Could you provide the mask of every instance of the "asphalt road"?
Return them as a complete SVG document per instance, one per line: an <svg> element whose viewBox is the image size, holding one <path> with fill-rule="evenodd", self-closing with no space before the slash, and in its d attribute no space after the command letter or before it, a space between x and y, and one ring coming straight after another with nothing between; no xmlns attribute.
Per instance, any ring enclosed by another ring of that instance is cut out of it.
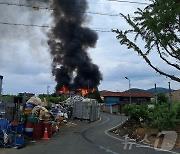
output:
<svg viewBox="0 0 180 154"><path fill-rule="evenodd" d="M128 144L122 139L116 137L109 134L107 130L119 124L127 118L122 116L116 115L112 115L104 113L101 113L101 119L96 122L87 124L84 120L83 122L77 121L74 122L78 124L76 126L64 127L60 134L54 135L51 139L46 141L42 140L29 144L25 147L21 149L0 149L0 154L107 154L153 154L170 154L172 153L177 154L176 152L158 151L151 147L143 147L139 144L135 144L135 142L131 142L134 144ZM132 145L132 147L129 146Z"/></svg>

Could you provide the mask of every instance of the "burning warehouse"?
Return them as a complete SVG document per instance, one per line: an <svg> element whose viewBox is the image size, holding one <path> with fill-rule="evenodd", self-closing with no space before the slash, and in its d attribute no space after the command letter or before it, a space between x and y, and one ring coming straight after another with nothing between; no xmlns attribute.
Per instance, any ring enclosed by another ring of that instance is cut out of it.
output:
<svg viewBox="0 0 180 154"><path fill-rule="evenodd" d="M73 90L74 91L71 91L66 87L63 85L62 87L58 92L58 93L63 94L79 94L83 96L88 95L86 94L93 93L95 90L95 88L91 89L87 88L89 89L81 89L81 88Z"/></svg>
<svg viewBox="0 0 180 154"><path fill-rule="evenodd" d="M56 87L56 91L64 92L68 92L72 90L82 89L82 93L86 93L88 89L92 89L96 88L100 84L100 80L102 80L102 76L99 70L99 67L93 63L87 52L89 48L95 47L98 37L97 33L84 25L88 22L88 17L85 12L88 8L88 4L86 0L54 0L52 5L55 9L52 14L54 21L54 28L48 33L49 39L48 43L50 48L50 52L53 60L52 63L52 73L57 83Z"/></svg>

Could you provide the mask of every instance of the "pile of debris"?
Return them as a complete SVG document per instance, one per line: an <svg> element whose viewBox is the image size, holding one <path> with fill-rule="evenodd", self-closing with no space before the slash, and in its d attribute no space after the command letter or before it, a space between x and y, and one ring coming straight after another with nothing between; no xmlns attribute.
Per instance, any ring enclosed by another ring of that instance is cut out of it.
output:
<svg viewBox="0 0 180 154"><path fill-rule="evenodd" d="M21 118L20 122L11 122L4 118L0 118L0 146L3 147L19 147L24 146L26 140L31 140L31 141L35 140L44 139L49 139L53 133L58 133L61 125L66 122L67 122L68 115L65 108L64 108L60 105L55 106L57 107L52 108L48 107L48 105L47 100L45 103L41 101L41 99L37 97L31 97L26 103L25 105L24 112L21 116Z"/></svg>
<svg viewBox="0 0 180 154"><path fill-rule="evenodd" d="M72 122L67 123L67 118L77 118L81 120L94 121L100 118L100 107L98 103L95 99L86 99L81 96L75 95L77 96L70 96L66 101L55 104L53 108L45 99L43 103L40 98L36 97L31 97L24 105L24 111L21 116L21 120L17 122L11 122L6 119L0 119L0 147L20 147L24 146L26 140L32 141L42 139L46 140L51 138L52 134L58 133L61 125L62 126L65 122L67 127L75 126L76 124Z"/></svg>

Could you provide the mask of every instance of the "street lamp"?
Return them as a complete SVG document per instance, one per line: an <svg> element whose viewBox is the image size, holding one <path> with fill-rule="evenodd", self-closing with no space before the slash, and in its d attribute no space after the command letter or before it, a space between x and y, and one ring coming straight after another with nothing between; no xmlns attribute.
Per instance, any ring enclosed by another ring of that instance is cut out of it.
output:
<svg viewBox="0 0 180 154"><path fill-rule="evenodd" d="M129 101L131 105L131 90L130 92L131 87L130 86L131 86L130 81L131 80L127 77L124 78L127 79L129 81Z"/></svg>

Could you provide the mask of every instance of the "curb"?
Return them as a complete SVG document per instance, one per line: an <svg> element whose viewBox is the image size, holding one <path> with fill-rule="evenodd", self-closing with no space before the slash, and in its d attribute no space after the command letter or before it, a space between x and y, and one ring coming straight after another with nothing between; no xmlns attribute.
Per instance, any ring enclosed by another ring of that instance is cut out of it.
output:
<svg viewBox="0 0 180 154"><path fill-rule="evenodd" d="M151 146L143 144L139 144L139 143L135 141L135 143L133 144L137 145L137 148L139 145L139 148L142 147L153 149L157 151L159 151L164 152L162 151L167 152L174 154L180 154L179 152L171 151L172 150L167 150L163 149L155 148ZM121 142L125 142L125 139L122 139L109 134L109 132L120 126L125 123L128 119L128 117L126 120L115 126L111 128L110 128L104 132L106 135L114 139L121 141Z"/></svg>

